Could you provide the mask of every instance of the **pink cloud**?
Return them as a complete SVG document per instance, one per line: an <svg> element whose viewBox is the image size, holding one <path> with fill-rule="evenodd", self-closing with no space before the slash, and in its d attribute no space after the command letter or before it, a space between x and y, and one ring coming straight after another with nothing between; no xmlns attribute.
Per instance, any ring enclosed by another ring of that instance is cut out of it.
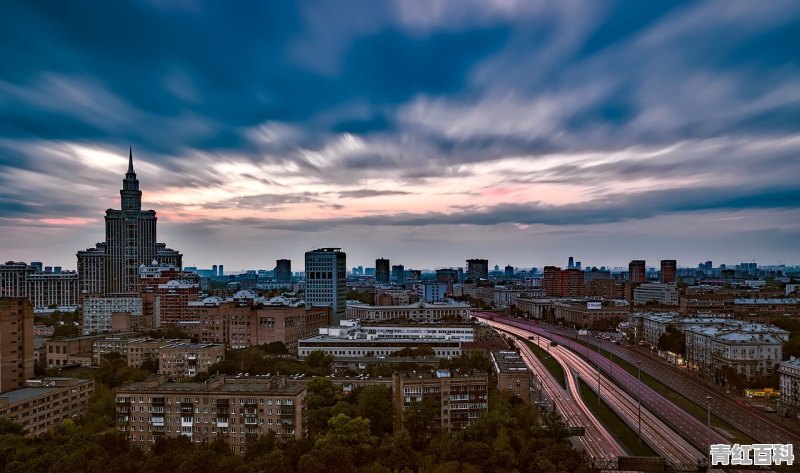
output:
<svg viewBox="0 0 800 473"><path fill-rule="evenodd" d="M61 226L66 225L84 225L94 221L94 219L84 218L75 218L68 217L64 218L58 218L40 219L39 221L46 224L51 225L57 225Z"/></svg>

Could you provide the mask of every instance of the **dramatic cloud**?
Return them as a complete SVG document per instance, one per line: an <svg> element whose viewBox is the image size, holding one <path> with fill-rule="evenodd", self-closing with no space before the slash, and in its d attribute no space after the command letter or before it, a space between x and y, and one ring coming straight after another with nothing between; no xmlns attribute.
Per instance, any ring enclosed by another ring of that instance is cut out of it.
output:
<svg viewBox="0 0 800 473"><path fill-rule="evenodd" d="M128 147L132 145L146 205L160 212L160 238L187 255L187 263L271 267L275 258L290 257L301 267L302 252L314 246L343 246L355 265L385 254L410 266L454 265L473 255L512 262L511 248L525 249L523 267L582 251L606 264L624 264L629 247L643 257L702 258L706 257L798 262L797 217L800 203L800 69L796 61L800 42L800 4L790 1L712 0L693 2L498 1L408 1L378 2L347 0L339 2L212 4L182 1L150 2L125 1L108 4L10 2L0 23L0 135L0 240L7 259L42 260L72 268L75 251L101 239L103 210L117 207ZM660 245L641 247L633 244L633 234Z"/></svg>

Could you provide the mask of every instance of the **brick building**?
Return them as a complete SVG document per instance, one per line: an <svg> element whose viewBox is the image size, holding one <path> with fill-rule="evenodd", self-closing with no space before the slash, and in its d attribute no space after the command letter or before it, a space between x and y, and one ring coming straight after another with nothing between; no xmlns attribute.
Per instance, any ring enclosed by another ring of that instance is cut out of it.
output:
<svg viewBox="0 0 800 473"><path fill-rule="evenodd" d="M157 438L185 436L195 443L210 443L217 439L225 441L234 453L244 453L249 443L268 432L273 432L280 438L301 438L306 436L306 404L307 382L280 377L238 377L216 376L203 383L169 383L166 376L158 375L147 380L120 388L116 393L117 416L117 427L133 445L143 450L149 450Z"/></svg>

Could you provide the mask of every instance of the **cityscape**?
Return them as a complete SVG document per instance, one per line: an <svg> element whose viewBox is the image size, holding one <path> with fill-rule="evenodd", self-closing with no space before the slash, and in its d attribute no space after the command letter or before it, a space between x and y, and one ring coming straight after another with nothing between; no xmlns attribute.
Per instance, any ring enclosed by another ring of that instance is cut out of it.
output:
<svg viewBox="0 0 800 473"><path fill-rule="evenodd" d="M401 2L243 2L235 7L188 1L52 4L13 3L0 21L0 55L11 68L0 73L0 471L380 473L798 471L792 445L800 439L800 133L797 52L800 4L703 1L686 3L458 1Z"/></svg>

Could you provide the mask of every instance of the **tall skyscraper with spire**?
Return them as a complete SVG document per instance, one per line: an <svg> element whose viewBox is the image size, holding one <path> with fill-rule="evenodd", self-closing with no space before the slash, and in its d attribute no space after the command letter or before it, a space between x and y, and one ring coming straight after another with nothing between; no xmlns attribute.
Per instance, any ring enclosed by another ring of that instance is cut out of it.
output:
<svg viewBox="0 0 800 473"><path fill-rule="evenodd" d="M82 294L101 292L108 295L138 294L140 266L156 263L182 267L182 255L177 251L166 248L165 244L157 242L156 235L157 216L154 210L142 210L141 200L142 196L133 163L132 149L130 149L128 167L120 194L120 209L107 209L105 216L105 243L98 243L95 248L78 252L78 269Z"/></svg>

